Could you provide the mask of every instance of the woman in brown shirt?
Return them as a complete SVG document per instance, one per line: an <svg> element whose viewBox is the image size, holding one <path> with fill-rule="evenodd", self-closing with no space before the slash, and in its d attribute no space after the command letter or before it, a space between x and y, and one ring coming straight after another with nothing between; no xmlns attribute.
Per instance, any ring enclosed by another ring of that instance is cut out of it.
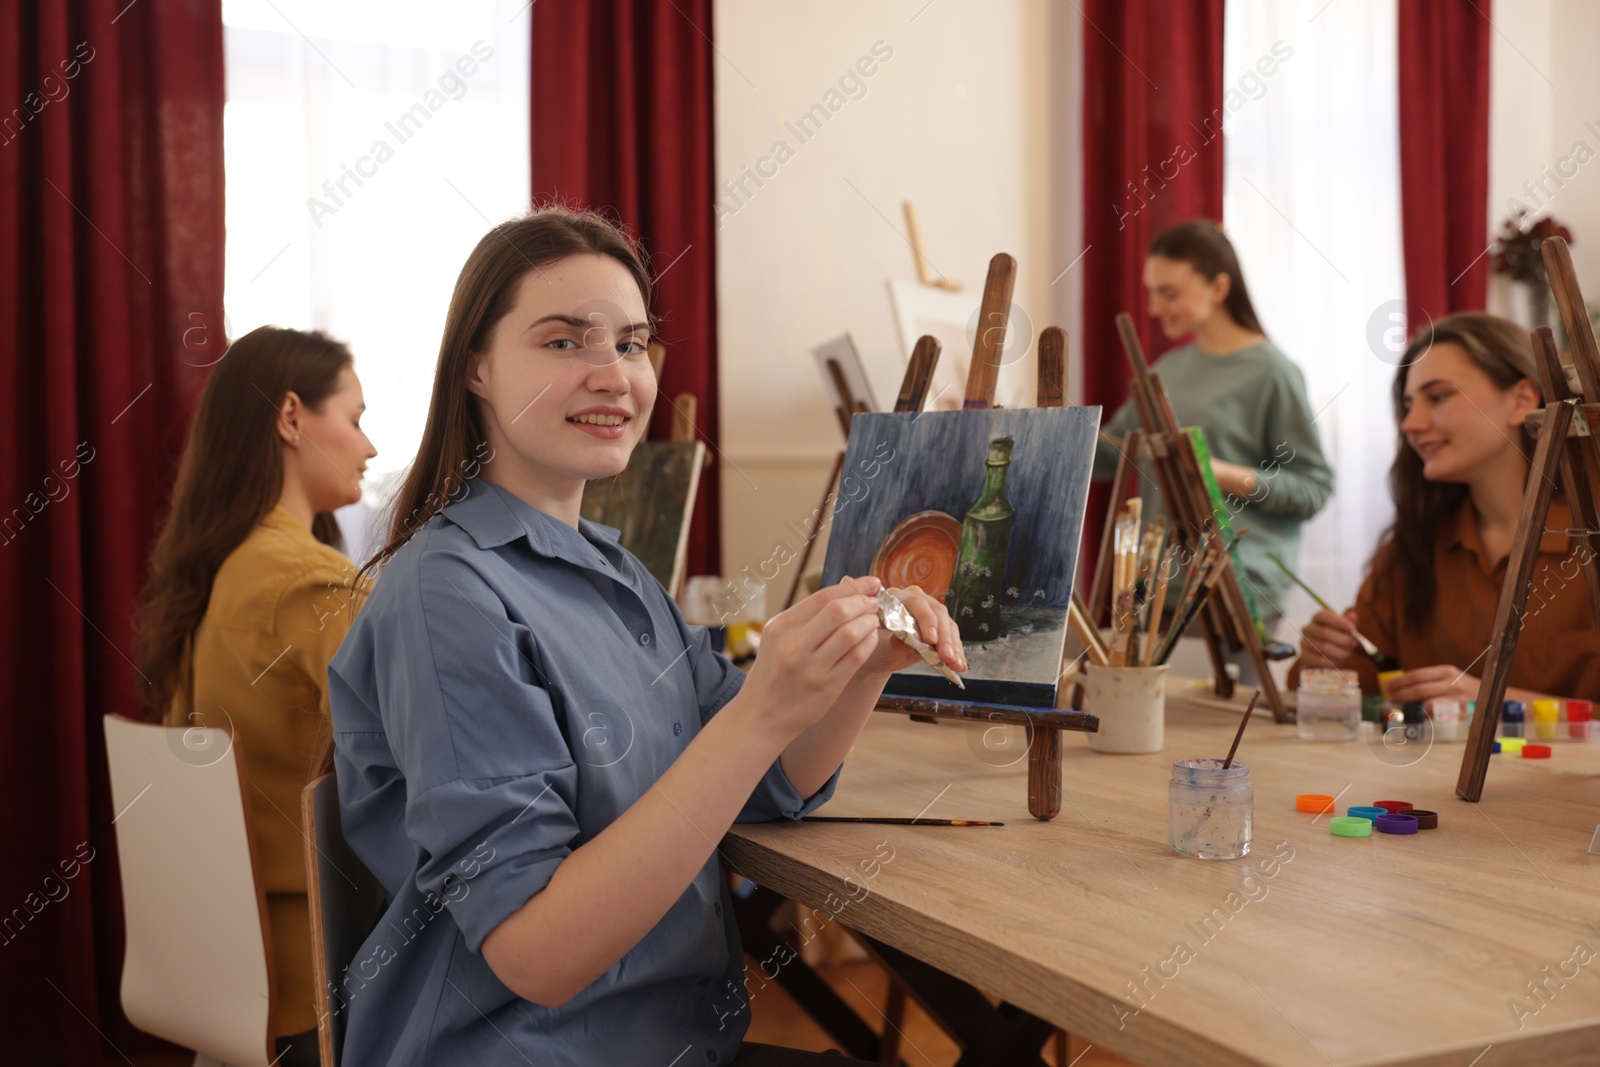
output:
<svg viewBox="0 0 1600 1067"><path fill-rule="evenodd" d="M1479 312L1444 316L1414 338L1402 360L1392 393L1401 440L1390 478L1397 519L1381 540L1354 607L1342 616L1323 610L1304 629L1299 668L1335 666L1359 671L1367 691L1379 689L1371 659L1360 653L1352 633L1357 628L1405 671L1383 690L1392 701L1475 700L1493 635L1493 623L1530 470L1532 443L1523 430L1523 417L1543 404L1529 333L1514 323ZM1580 568L1595 565L1590 549L1564 533L1575 524L1559 491L1552 504L1511 669L1507 699L1529 700L1547 696L1592 699L1600 696L1600 642Z"/></svg>
<svg viewBox="0 0 1600 1067"><path fill-rule="evenodd" d="M256 857L266 896L275 982L273 1018L282 1064L317 1063L310 938L299 792L332 753L326 668L367 592L340 546L332 510L360 500L359 482L375 450L358 424L364 405L349 349L321 334L264 326L233 342L205 386L178 473L170 512L153 551L140 607L137 658L148 683L140 695L169 725L226 727L237 741L249 787Z"/></svg>

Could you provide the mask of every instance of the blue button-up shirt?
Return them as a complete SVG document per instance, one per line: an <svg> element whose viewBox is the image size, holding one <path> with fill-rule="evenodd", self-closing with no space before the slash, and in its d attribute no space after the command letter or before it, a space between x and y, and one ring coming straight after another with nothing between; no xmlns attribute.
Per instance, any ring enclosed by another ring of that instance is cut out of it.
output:
<svg viewBox="0 0 1600 1067"><path fill-rule="evenodd" d="M744 676L711 647L705 629L688 627L665 590L617 541L617 531L583 521L576 530L479 478L465 495L420 529L389 563L328 669L344 835L387 892L385 912L347 971L331 977L331 1010L346 1012L345 1067L522 1063L556 1065L732 1063L749 1022L741 953L725 883L714 853L656 927L594 983L558 1010L525 1001L501 983L479 953L485 937L547 884L562 859L606 828L645 793L739 689ZM740 813L741 822L801 816L829 798L838 774L811 798L801 798L775 762Z"/></svg>

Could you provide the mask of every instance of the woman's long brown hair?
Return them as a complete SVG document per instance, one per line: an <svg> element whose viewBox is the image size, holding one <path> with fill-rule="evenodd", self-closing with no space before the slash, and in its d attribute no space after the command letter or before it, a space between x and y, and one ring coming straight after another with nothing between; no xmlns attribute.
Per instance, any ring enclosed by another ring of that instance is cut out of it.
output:
<svg viewBox="0 0 1600 1067"><path fill-rule="evenodd" d="M136 614L135 659L148 684L139 693L148 707L164 716L179 686L183 646L202 621L217 573L225 560L277 504L283 489L284 445L277 429L282 401L291 390L314 412L338 387L339 373L353 362L348 347L322 334L265 325L235 340L212 372L204 388L177 475L169 513L154 546ZM341 548L339 530L330 511L316 515L312 533L324 543Z"/></svg>
<svg viewBox="0 0 1600 1067"><path fill-rule="evenodd" d="M1503 391L1527 378L1539 389L1530 334L1516 323L1482 312L1459 312L1440 318L1416 334L1403 355L1391 392L1398 436L1397 453L1388 478L1395 509L1395 521L1382 536L1379 547L1393 545L1392 565L1402 584L1405 620L1415 628L1428 624L1437 592L1435 557L1439 528L1458 513L1470 490L1462 483L1431 482L1423 476L1423 462L1397 429L1405 416L1405 389L1410 366L1435 344L1454 342ZM1525 436L1519 444L1525 456L1530 455L1531 446Z"/></svg>
<svg viewBox="0 0 1600 1067"><path fill-rule="evenodd" d="M1186 263L1209 282L1221 274L1228 274L1231 286L1222 306L1236 324L1254 332L1265 334L1253 306L1234 247L1217 222L1205 219L1193 219L1166 230L1157 236L1150 245L1147 255Z"/></svg>
<svg viewBox="0 0 1600 1067"><path fill-rule="evenodd" d="M519 285L526 274L577 254L610 256L627 268L637 282L646 308L650 307L651 283L641 250L623 230L594 212L545 207L492 228L476 245L460 272L447 313L428 416L419 450L390 509L387 541L362 569L363 575L381 567L450 501L460 497L489 455L481 414L465 383L472 359L488 350L494 328L515 304Z"/></svg>

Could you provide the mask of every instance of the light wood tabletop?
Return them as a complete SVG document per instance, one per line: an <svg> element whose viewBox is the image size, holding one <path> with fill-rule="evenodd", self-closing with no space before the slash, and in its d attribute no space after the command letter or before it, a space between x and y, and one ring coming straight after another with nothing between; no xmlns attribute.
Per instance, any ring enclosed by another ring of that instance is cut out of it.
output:
<svg viewBox="0 0 1600 1067"><path fill-rule="evenodd" d="M1174 759L1224 756L1244 704L1218 701L1177 678L1169 686L1165 752L1140 756L1092 754L1082 734L1066 735L1061 816L1048 823L1028 817L1021 732L951 723L921 724L890 714L873 716L847 761L835 796L818 814L1004 820L1000 828L817 823L737 825L722 844L730 868L815 910L806 931L834 921L860 930L1142 1065L1407 1065L1449 1067L1600 1065L1600 856L1586 852L1600 818L1600 742L1556 742L1550 760L1494 756L1482 802L1469 804L1454 795L1461 743L1395 751L1369 735L1356 742L1306 742L1258 709L1237 756L1251 767L1255 791L1253 849L1242 861L1203 861L1181 857L1168 845L1168 781ZM1333 837L1323 816L1295 811L1299 793L1338 794L1338 809L1394 798L1439 813L1439 827L1410 836Z"/></svg>

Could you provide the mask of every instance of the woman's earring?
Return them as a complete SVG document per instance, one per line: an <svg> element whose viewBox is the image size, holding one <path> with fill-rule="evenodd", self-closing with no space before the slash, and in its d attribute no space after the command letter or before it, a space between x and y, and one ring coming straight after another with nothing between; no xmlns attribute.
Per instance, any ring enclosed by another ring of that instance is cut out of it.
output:
<svg viewBox="0 0 1600 1067"><path fill-rule="evenodd" d="M298 433L294 433L292 440L297 442L301 439L301 435Z"/></svg>

